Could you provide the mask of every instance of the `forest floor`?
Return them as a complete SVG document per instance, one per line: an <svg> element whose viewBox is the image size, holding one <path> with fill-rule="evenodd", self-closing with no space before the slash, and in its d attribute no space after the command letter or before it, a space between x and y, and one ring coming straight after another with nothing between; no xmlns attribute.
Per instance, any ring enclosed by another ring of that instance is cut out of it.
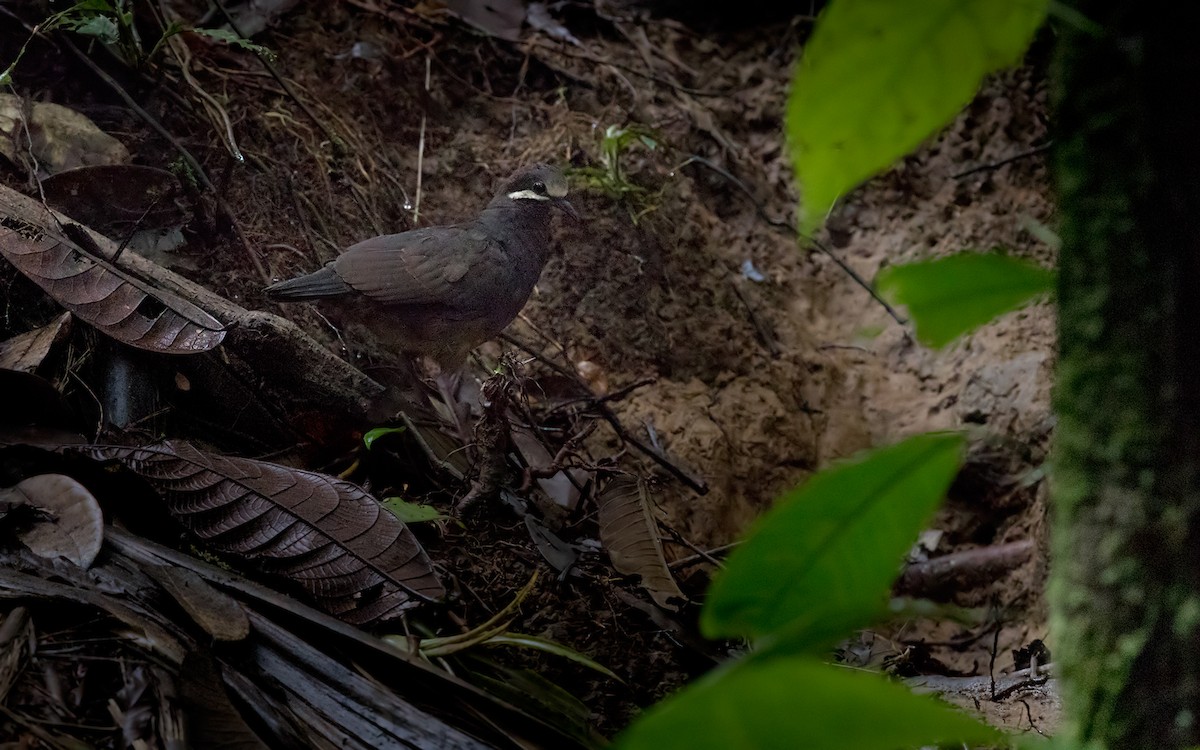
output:
<svg viewBox="0 0 1200 750"><path fill-rule="evenodd" d="M622 677L618 683L560 659L506 651L497 657L531 667L582 699L602 733L613 735L642 709L711 667L723 652L695 636L695 614L712 569L689 558L734 542L772 502L829 463L925 430L963 429L972 437L969 462L915 556L928 558L1029 540L1035 548L1016 568L926 594L985 612L982 622L908 619L853 638L842 654L853 663L887 666L1016 731L1051 731L1057 723L1057 699L1038 685L1012 691L999 700L944 678L1001 677L1017 669L1012 652L1046 636L1045 482L1040 478L1053 421L1049 406L1055 320L1048 302L1011 314L939 352L926 349L831 258L835 256L868 281L885 265L992 247L1050 264L1055 251L1038 238L1054 219L1043 147L1047 142L1045 75L1036 63L995 77L941 137L841 201L817 238L824 250L805 248L789 229L798 200L781 129L790 72L812 19L801 17L706 25L573 8L561 19L578 45L529 29L521 42L507 42L387 4L357 1L304 4L254 39L274 51L289 92L247 51L192 41L191 74L226 110L245 163L236 163L185 87L127 79L151 114L201 160L270 279L311 271L360 238L412 228L418 198L420 226L458 222L485 204L498 181L519 166L541 160L572 169L572 200L585 222L556 225L555 252L510 339L484 346L483 361L513 350L526 374L547 383L578 373L629 434L660 447L671 463L708 485L699 495L600 423L578 449L591 460L653 479L668 561L692 602L676 613L659 610L647 592L612 569L602 553L581 556L575 576L544 576L522 608L521 628L582 652ZM545 561L520 518L497 509L484 525L421 525L417 532L440 573L454 581L457 617L474 624L503 607ZM70 106L122 141L138 164L167 166L174 148L58 46L38 43L27 52L15 75L21 94ZM309 306L277 308L262 296L263 280L240 245L185 227L186 245L162 262L246 307L279 311L371 373L370 344L339 340ZM447 507L467 490L466 483L413 481L378 465L352 478L378 489L409 487L409 498ZM203 420L159 415L138 427L148 437L194 438L227 453L269 453L203 429ZM48 322L47 307L13 305L37 293L5 267L6 307L0 339ZM321 471L343 472L353 436L336 435L287 456ZM569 543L597 538L595 514L587 502L548 524ZM621 195L604 189L604 136L610 127L645 134L616 149ZM0 32L0 67L7 64L27 35L10 27ZM4 183L28 190L27 174L5 166Z"/></svg>

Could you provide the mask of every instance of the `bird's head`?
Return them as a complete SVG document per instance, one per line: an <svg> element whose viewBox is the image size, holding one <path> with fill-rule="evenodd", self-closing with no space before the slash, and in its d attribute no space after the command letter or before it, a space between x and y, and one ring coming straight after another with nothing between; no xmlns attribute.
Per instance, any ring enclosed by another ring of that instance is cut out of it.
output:
<svg viewBox="0 0 1200 750"><path fill-rule="evenodd" d="M580 216L566 198L568 191L568 183L562 172L555 167L543 164L537 164L518 171L507 180L499 193L520 205L530 202L534 205L552 205L579 222Z"/></svg>

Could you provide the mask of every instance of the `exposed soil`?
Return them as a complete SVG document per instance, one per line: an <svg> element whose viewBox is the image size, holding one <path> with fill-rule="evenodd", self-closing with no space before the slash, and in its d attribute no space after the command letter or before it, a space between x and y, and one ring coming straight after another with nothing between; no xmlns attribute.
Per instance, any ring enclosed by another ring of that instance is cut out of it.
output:
<svg viewBox="0 0 1200 750"><path fill-rule="evenodd" d="M776 497L831 461L926 430L968 428L973 456L935 525L943 532L931 556L1031 538L1039 548L1030 561L999 580L952 594L955 604L991 608L987 622L970 628L945 622L905 621L879 631L901 650L917 644L930 661L918 673L999 674L1013 669L1012 651L1045 636L1045 491L1038 477L1052 426L1049 401L1054 342L1053 308L1044 303L1006 317L940 352L924 348L823 252L801 249L794 235L766 220L791 221L797 200L779 127L792 63L810 21L799 17L744 30L701 33L674 20L605 18L575 7L563 19L582 46L563 45L532 33L526 44L499 42L453 24L434 26L409 12L356 3L308 3L256 39L280 55L275 65L330 133L325 133L248 53L195 43L192 73L226 108L246 164L232 163L215 128L156 88L123 78L212 174L250 246L274 279L312 270L355 240L412 227L420 162L419 225L451 224L485 204L498 180L529 161L596 168L606 127L639 125L654 135L655 149L632 143L619 155L625 181L642 191L618 200L576 177L574 202L587 221L558 227L555 252L525 313L508 332L537 358L524 365L528 375L550 379L549 361L569 373L583 371L597 395L653 379L608 405L630 434L661 445L672 462L707 481L707 495L693 492L601 426L587 439L586 455L659 480L661 519L688 543L665 545L669 560L732 542ZM995 77L942 137L842 201L817 239L867 280L887 264L993 247L1048 263L1054 254L1030 229L1053 221L1044 156L1029 152L1047 141L1045 76L1035 65ZM674 633L642 589L616 575L599 552L581 560L582 575L540 585L524 608L521 628L567 644L614 670L626 684L601 679L567 662L508 654L568 688L587 704L601 730L611 735L638 711L712 665L720 650L695 644L692 605L668 621L685 623ZM549 570L521 521L499 509L481 526L421 531L423 540L457 595L463 620L478 623L504 604L535 570ZM124 142L138 163L163 166L175 158L172 148L82 70L73 59L43 44L16 71L25 94L74 106ZM188 275L248 306L267 308L260 279L230 231L210 232L197 220L177 264ZM1034 707L962 700L1007 727L1051 729L1056 721L1052 697ZM595 537L595 524L587 507L565 519L558 532L569 541ZM285 312L333 348L341 345L311 309L300 305ZM9 336L48 319L8 310L2 331ZM686 594L701 597L707 574L694 566L679 569ZM446 505L467 487L442 485L424 498ZM0 65L24 36L0 31ZM364 367L374 357L368 342L344 341ZM377 473L369 479L379 488L405 486L407 478ZM515 347L501 341L483 348L486 361ZM24 175L8 170L7 184L24 185Z"/></svg>

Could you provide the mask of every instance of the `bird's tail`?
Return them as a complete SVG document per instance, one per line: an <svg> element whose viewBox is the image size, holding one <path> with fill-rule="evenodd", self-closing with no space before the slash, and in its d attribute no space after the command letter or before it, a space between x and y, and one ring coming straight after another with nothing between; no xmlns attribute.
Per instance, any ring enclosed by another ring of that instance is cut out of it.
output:
<svg viewBox="0 0 1200 750"><path fill-rule="evenodd" d="M329 265L317 271L300 277L282 281L266 287L264 291L269 298L280 301L296 301L340 296L353 291Z"/></svg>

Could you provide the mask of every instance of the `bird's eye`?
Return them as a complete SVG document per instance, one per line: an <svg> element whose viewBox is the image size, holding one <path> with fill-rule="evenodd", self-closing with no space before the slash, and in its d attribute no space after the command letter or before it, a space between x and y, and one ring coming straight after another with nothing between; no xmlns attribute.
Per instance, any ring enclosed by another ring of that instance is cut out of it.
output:
<svg viewBox="0 0 1200 750"><path fill-rule="evenodd" d="M534 183L532 187L535 192L542 194L546 194L547 190L545 183L540 181Z"/></svg>

